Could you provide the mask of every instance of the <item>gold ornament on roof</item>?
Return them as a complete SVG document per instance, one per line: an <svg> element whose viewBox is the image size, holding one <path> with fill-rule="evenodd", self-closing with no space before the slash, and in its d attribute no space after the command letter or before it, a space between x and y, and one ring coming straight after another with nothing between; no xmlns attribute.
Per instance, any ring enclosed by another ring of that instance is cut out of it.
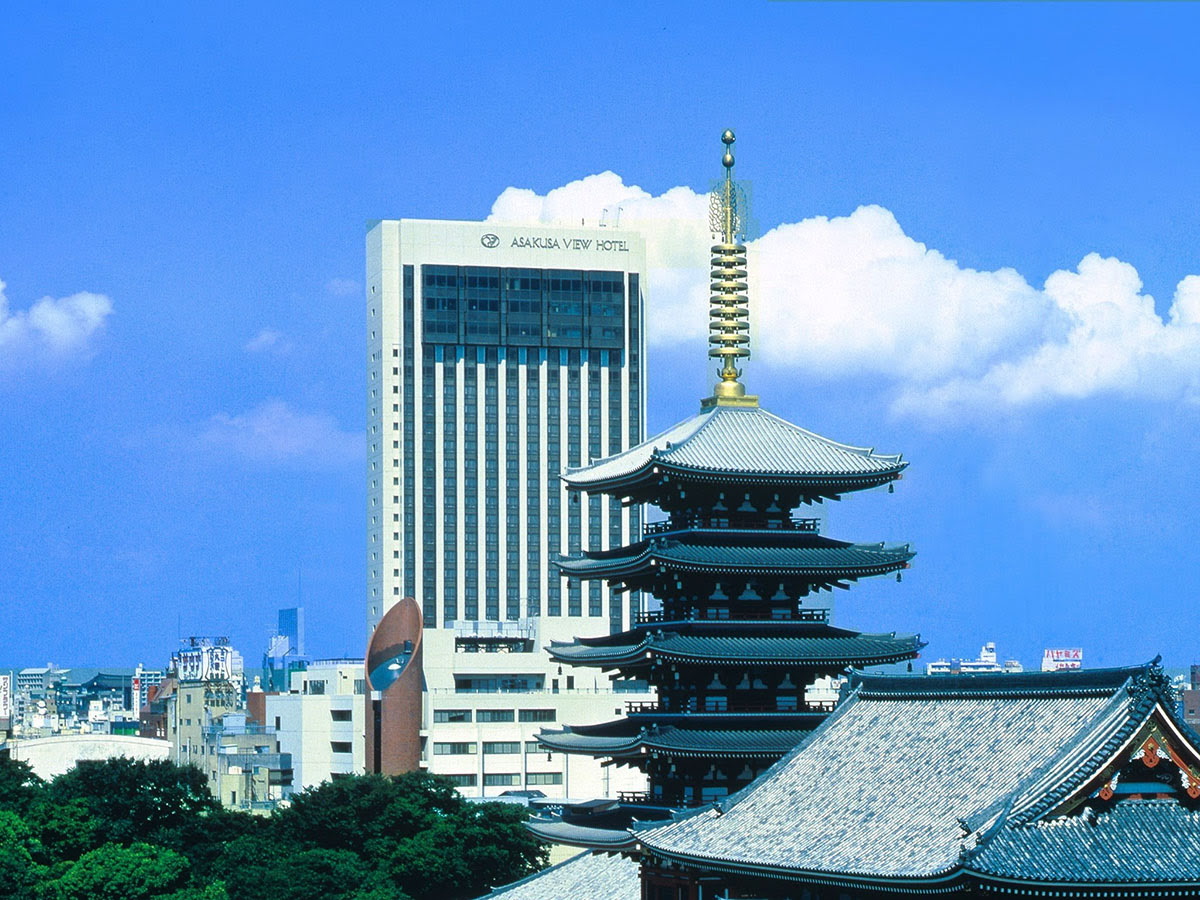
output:
<svg viewBox="0 0 1200 900"><path fill-rule="evenodd" d="M745 193L732 177L734 132L727 130L720 137L726 148L721 162L725 168L725 178L710 194L710 227L718 243L712 247L708 356L720 360L719 378L712 397L704 401L703 406L722 405L757 406L757 397L746 395L737 361L749 357L749 312L746 247L742 243L746 209Z"/></svg>

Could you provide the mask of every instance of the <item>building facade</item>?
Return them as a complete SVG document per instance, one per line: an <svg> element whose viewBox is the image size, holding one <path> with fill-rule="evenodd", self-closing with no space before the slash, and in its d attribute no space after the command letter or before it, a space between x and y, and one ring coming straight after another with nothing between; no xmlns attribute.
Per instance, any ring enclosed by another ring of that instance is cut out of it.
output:
<svg viewBox="0 0 1200 900"><path fill-rule="evenodd" d="M578 680L549 659L543 645L579 634L608 634L626 629L640 607L641 597L563 578L553 564L558 555L589 546L620 546L641 535L640 509L610 498L572 500L558 479L562 470L622 450L642 439L644 382L642 318L645 252L639 235L616 230L387 219L372 225L367 236L368 438L367 624L371 634L393 604L412 596L421 612L424 678L421 766L454 778L466 793L492 795L515 789L541 789L552 797L571 792L590 793L615 787L597 764L570 767L534 747L537 728L582 714L585 721L600 720L622 705L608 676Z"/></svg>
<svg viewBox="0 0 1200 900"><path fill-rule="evenodd" d="M280 752L291 755L294 789L298 791L321 784L338 776L364 772L364 666L361 660L316 660L304 671L292 671L290 688L287 692L263 696L263 724L274 730ZM249 705L254 706L252 693Z"/></svg>

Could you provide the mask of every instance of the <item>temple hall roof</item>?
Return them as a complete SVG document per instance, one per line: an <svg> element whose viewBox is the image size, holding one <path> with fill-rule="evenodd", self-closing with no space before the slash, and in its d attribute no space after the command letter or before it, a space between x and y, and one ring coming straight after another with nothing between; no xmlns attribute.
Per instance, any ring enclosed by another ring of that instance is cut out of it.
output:
<svg viewBox="0 0 1200 900"><path fill-rule="evenodd" d="M923 645L919 635L889 633L881 634L860 633L819 623L766 622L758 623L696 621L649 629L643 628L606 637L581 639L571 642L554 642L546 649L554 659L563 663L611 668L647 663L652 657L681 662L777 665L832 666L839 670L849 666L862 666L892 662L914 657Z"/></svg>
<svg viewBox="0 0 1200 900"><path fill-rule="evenodd" d="M567 897L585 900L634 900L641 895L638 861L620 855L587 851L519 881L494 889L485 900L562 900Z"/></svg>
<svg viewBox="0 0 1200 900"><path fill-rule="evenodd" d="M1000 829L967 858L965 869L986 877L1055 884L1199 883L1200 875L1200 813L1187 810L1174 799L1133 799L1122 802L1107 811L1053 819L1024 825L1008 825Z"/></svg>
<svg viewBox="0 0 1200 900"><path fill-rule="evenodd" d="M1131 744L1156 722L1197 760L1192 733L1175 719L1174 704L1160 669L1148 667L1049 673L906 677L860 676L851 697L801 744L758 779L714 809L680 814L673 823L635 832L646 849L663 857L727 872L864 884L895 881L941 883L962 873L964 848L984 846L970 865L1004 867L1030 847L1048 855L1062 837L1051 823L1095 796L1114 766L1130 757ZM1160 822L1174 811L1136 808L1118 813L1103 833L1116 842L1129 816ZM1019 830L1035 823L1049 838ZM987 841L1000 841L994 856L987 856ZM1043 864L1034 855L1027 862L1031 873ZM1110 840L1096 831L1086 840ZM1200 845L1187 843L1194 857Z"/></svg>
<svg viewBox="0 0 1200 900"><path fill-rule="evenodd" d="M791 577L809 576L816 582L831 582L888 573L904 568L915 555L907 544L853 543L838 541L809 532L776 532L731 530L717 532L694 530L651 538L614 550L589 552L574 556L560 556L555 564L567 575L595 578L623 577L646 573L654 569L715 574L778 574Z"/></svg>
<svg viewBox="0 0 1200 900"><path fill-rule="evenodd" d="M570 488L589 490L616 490L641 482L656 467L672 471L726 476L737 475L753 480L793 482L826 481L842 485L842 490L864 489L894 480L907 464L899 455L876 454L873 450L838 443L792 424L758 407L717 406L707 409L633 448L586 466L567 470L562 478Z"/></svg>

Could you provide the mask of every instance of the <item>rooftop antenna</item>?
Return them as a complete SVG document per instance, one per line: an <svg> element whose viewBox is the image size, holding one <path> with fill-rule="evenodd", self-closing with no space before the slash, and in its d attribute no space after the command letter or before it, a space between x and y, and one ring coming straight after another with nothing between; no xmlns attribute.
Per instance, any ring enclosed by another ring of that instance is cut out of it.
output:
<svg viewBox="0 0 1200 900"><path fill-rule="evenodd" d="M746 193L733 178L734 157L732 151L736 135L727 128L720 137L726 149L721 161L725 169L724 179L716 185L710 194L709 211L710 230L718 242L712 248L709 324L709 357L720 360L719 379L712 396L702 401L702 409L717 406L758 406L758 397L746 394L736 362L749 356L749 318L746 246L741 242L745 237Z"/></svg>

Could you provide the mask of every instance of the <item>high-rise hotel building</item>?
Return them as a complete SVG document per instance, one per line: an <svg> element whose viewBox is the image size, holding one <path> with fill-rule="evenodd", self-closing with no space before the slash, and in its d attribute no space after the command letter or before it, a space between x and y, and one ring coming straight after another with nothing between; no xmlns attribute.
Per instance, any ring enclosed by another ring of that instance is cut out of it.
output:
<svg viewBox="0 0 1200 900"><path fill-rule="evenodd" d="M614 499L569 497L559 478L562 471L638 444L644 428L643 299L645 248L639 234L612 228L573 228L403 219L374 222L367 235L368 439L367 631L371 632L392 605L411 595L422 610L426 691L423 765L491 795L511 787L543 787L547 794L584 794L595 785L574 759L570 770L530 772L533 736L547 721L570 720L567 706L603 721L622 705L606 695L640 689L638 684L613 683L605 676L577 685L541 649L551 641L621 631L629 626L641 597L566 580L553 564L558 554L629 543L640 536L640 510ZM523 759L497 760L487 750L518 748ZM534 769L549 769L545 751L538 750Z"/></svg>

